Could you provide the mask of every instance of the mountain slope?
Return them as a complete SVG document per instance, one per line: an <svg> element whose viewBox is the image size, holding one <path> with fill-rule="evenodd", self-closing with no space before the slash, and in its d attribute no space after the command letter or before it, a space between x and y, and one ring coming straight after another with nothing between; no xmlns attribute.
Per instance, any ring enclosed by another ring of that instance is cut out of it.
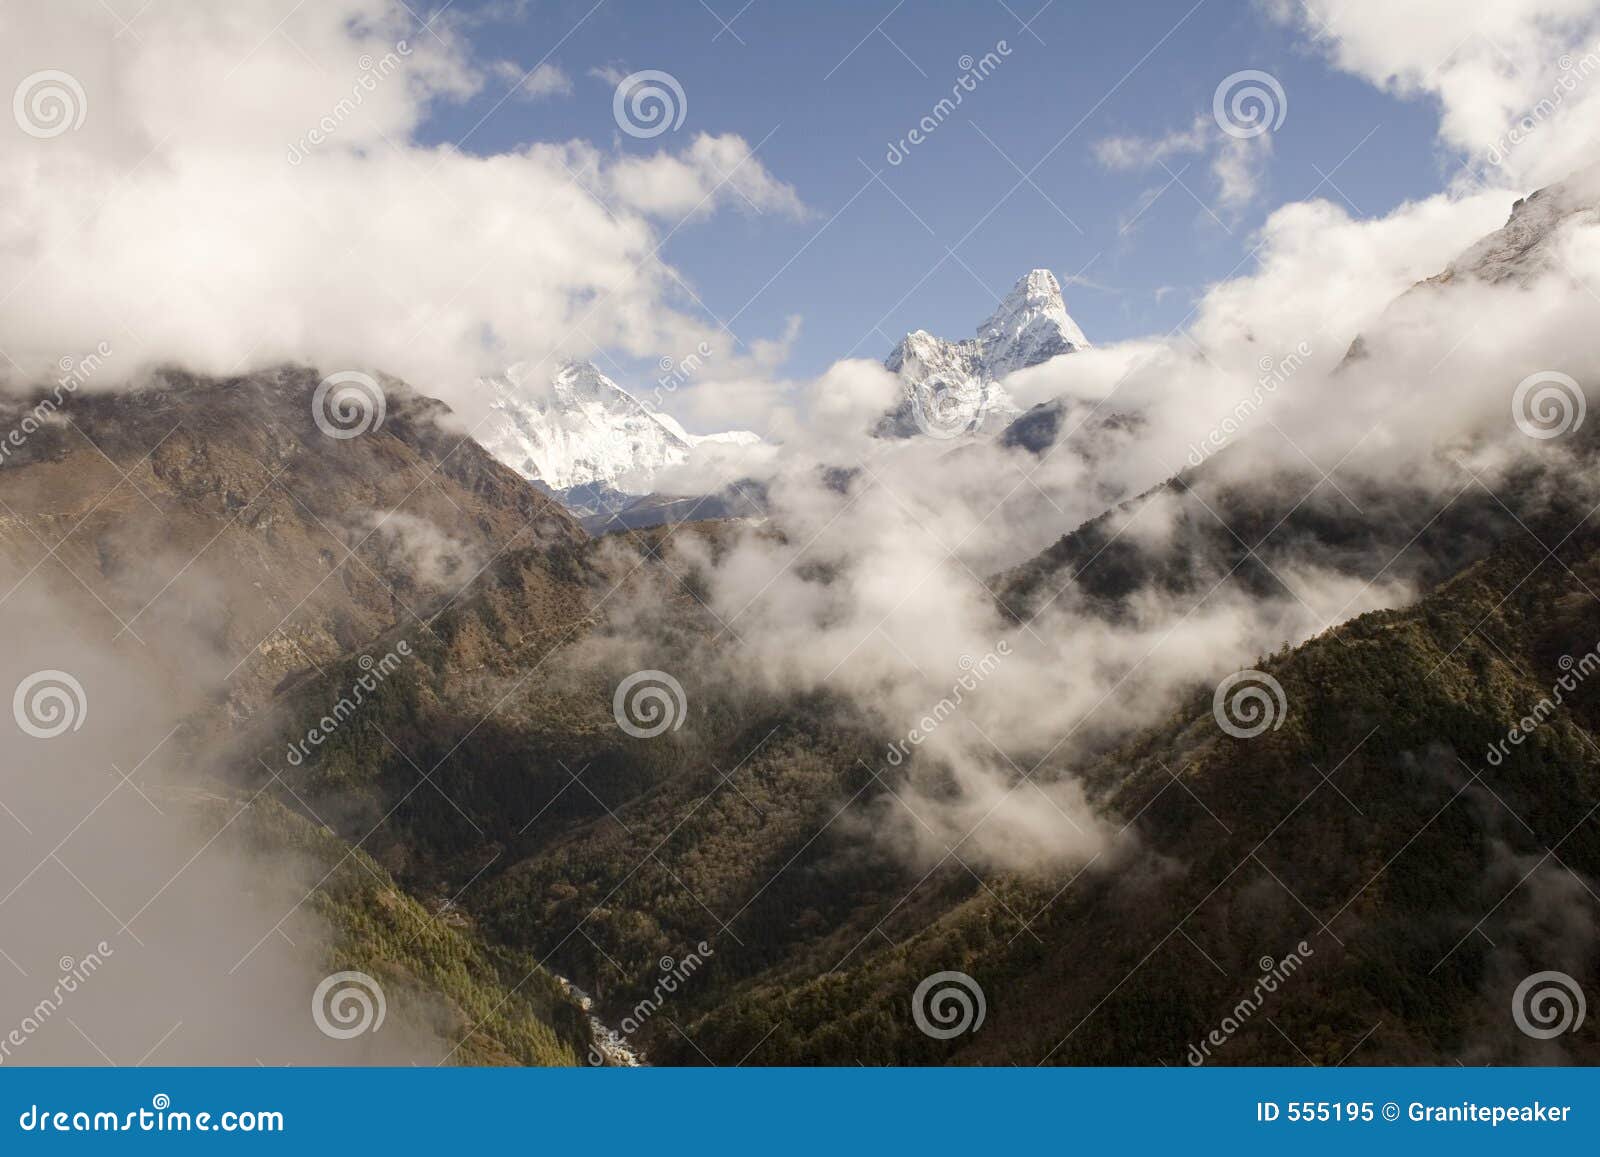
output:
<svg viewBox="0 0 1600 1157"><path fill-rule="evenodd" d="M488 944L459 912L424 908L365 854L364 831L335 834L324 822L355 813L359 800L337 801L322 814L287 810L260 788L254 758L231 758L238 737L281 727L303 744L316 727L338 728L353 680L390 666L362 649L375 640L434 639L433 622L475 578L516 556L522 604L548 630L583 616L588 585L579 560L591 541L560 507L445 424L446 408L385 377L354 437L334 419L357 415L317 406L318 372L296 367L219 380L168 371L120 394L71 393L34 425L36 399L9 403L6 422L30 433L0 467L0 568L10 681L41 671L77 687L81 733L50 744L11 732L4 795L29 818L6 842L9 864L54 855L92 818L95 826L75 839L65 899L49 875L16 874L10 916L24 919L23 905L54 909L68 928L81 883L139 922L138 931L107 929L129 963L116 982L127 1014L105 1019L105 1048L138 1056L169 1024L145 1025L174 1007L206 1025L168 1042L168 1056L249 1061L226 1036L231 1023L272 1026L255 1045L266 1058L347 1063L438 1061L459 1041L450 1063L570 1064L588 1048L588 1023L556 982L523 957ZM353 967L378 978L388 993L395 1028L333 1051L306 1011L314 979ZM338 686L292 719L283 709L299 687L335 676ZM261 749L268 768L287 767L284 743ZM108 763L125 773L107 795Z"/></svg>
<svg viewBox="0 0 1600 1157"><path fill-rule="evenodd" d="M308 368L285 368L239 378L210 380L172 371L157 375L142 388L111 394L76 393L0 467L0 552L33 582L51 576L61 596L76 602L83 617L103 619L119 640L148 644L181 677L218 682L233 713L248 713L286 675L340 655L398 621L416 622L428 606L448 599L502 551L525 545L574 547L587 537L556 502L532 489L470 440L439 425L448 410L393 379L384 379L385 413L380 425L352 438L325 434L313 409L319 375ZM13 403L12 422L32 406L30 399Z"/></svg>
<svg viewBox="0 0 1600 1157"><path fill-rule="evenodd" d="M1232 574L1258 594L1293 591L1284 577L1294 561L1365 580L1381 570L1389 580L1424 590L1486 553L1517 520L1537 517L1568 466L1559 460L1520 466L1492 493L1454 462L1464 445L1420 447L1442 471L1454 473L1466 488L1451 501L1404 476L1374 481L1351 471L1327 480L1297 452L1281 455L1284 435L1274 430L1248 435L1191 469L1071 531L1034 558L996 577L991 585L1004 610L1023 621L1066 592L1107 610L1127 606L1144 594L1197 595ZM1543 275L1569 276L1560 248L1572 230L1600 223L1599 164L1515 202L1506 225L1467 249L1445 271L1411 288L1388 308L1385 322L1403 302L1506 282L1526 286ZM1037 407L1006 430L1005 442L1037 452L1053 443L1062 421L1054 403ZM1568 437L1587 454L1600 447L1594 426L1577 424ZM1357 337L1345 365L1367 356L1368 338ZM1166 528L1159 536L1148 533L1150 523Z"/></svg>
<svg viewBox="0 0 1600 1157"><path fill-rule="evenodd" d="M329 973L352 969L374 976L401 1010L432 1006L433 1027L443 1042L438 1054L424 1056L424 1061L457 1065L575 1065L591 1043L587 1019L558 982L531 959L485 944L463 914L445 902L430 910L406 893L366 854L271 799L265 797L236 813L244 818L224 828L237 803L210 805L212 825L225 831L227 844L257 857L299 856L316 865L320 882L308 900L309 910L326 922L336 935L325 965Z"/></svg>
<svg viewBox="0 0 1600 1157"><path fill-rule="evenodd" d="M673 1062L739 1056L765 1035L764 1063L813 1063L845 1057L870 1063L1182 1064L1229 1018L1242 1023L1198 1057L1213 1063L1496 1063L1600 1060L1593 1034L1540 1043L1518 1031L1510 1015L1512 988L1531 971L1562 969L1593 991L1597 940L1586 897L1600 870L1600 686L1585 684L1499 763L1485 758L1578 661L1595 671L1600 604L1584 590L1600 584L1600 531L1570 510L1531 527L1550 543L1577 527L1553 561L1525 532L1409 610L1370 614L1259 666L1282 685L1288 706L1280 728L1254 739L1231 738L1213 718L1211 688L1200 689L1175 718L1105 757L1089 774L1106 809L1130 823L1121 849L1082 874L989 877L982 889L963 885L959 868L906 884L906 895L868 944L837 938L841 965L802 983L752 980L682 1027L687 1039L662 1045ZM942 1043L918 1032L900 1008L922 976L947 968L969 972L987 992L988 1018L980 1032ZM1305 965L1252 1015L1235 1008L1289 952Z"/></svg>
<svg viewBox="0 0 1600 1157"><path fill-rule="evenodd" d="M1098 808L1123 835L1092 865L1017 874L947 862L926 871L870 837L878 817L903 805L881 763L884 726L832 695L792 697L726 681L713 659L722 627L698 600L703 559L669 555L670 530L591 547L578 566L619 566L617 593L576 637L501 648L523 632L513 559L438 621L441 638L373 717L405 756L355 727L296 786L364 799L350 830L394 804L428 768L461 811L414 797L376 841L376 858L422 895L473 879L463 901L495 941L555 963L619 1020L650 996L659 958L711 947L710 964L629 1038L664 1063L1181 1063L1255 986L1262 958L1304 963L1294 982L1204 1058L1222 1063L1367 1061L1595 1059L1587 1038L1543 1046L1518 1032L1507 1014L1510 988L1531 971L1558 967L1591 985L1594 940L1574 901L1600 869L1590 809L1600 797L1600 715L1577 703L1489 776L1479 755L1548 692L1551 680L1600 633L1600 540L1584 518L1596 448L1581 431L1560 477L1532 470L1502 492L1510 511L1473 490L1443 514L1423 489L1348 488L1365 515L1352 519L1343 496L1300 473L1240 475L1245 441L1142 500L1173 506L1171 538L1120 535L1116 513L1087 524L999 592L1030 610L1073 577L1086 617L1116 621L1142 593L1199 598L1224 577L1253 595L1283 598L1276 563L1305 557L1365 580L1384 567L1429 596L1411 609L1369 614L1259 665L1282 684L1290 709L1281 729L1244 741L1219 729L1210 686L1196 686L1171 719L1095 752L1045 760L1038 779L1085 778ZM682 674L689 707L682 727L651 741L625 736L607 710L617 679L642 661ZM980 1033L942 1041L919 1032L906 1007L922 978L959 968L986 990L990 1018ZM665 603L665 614L633 616L628 607Z"/></svg>
<svg viewBox="0 0 1600 1157"><path fill-rule="evenodd" d="M483 833L438 804L402 808L377 853L427 892L429 878L477 881L462 900L498 941L559 963L618 1015L650 992L658 958L706 941L715 954L661 1017L633 1036L658 1063L724 1063L1181 1063L1255 984L1258 958L1298 955L1304 971L1210 1058L1219 1063L1335 1063L1355 1048L1367 1063L1598 1059L1584 1038L1544 1047L1517 1032L1507 1013L1510 987L1534 969L1560 968L1591 985L1595 942L1566 897L1600 874L1600 686L1582 689L1515 755L1492 768L1483 757L1599 635L1600 538L1581 504L1549 510L1410 610L1370 614L1258 665L1282 684L1289 707L1281 729L1247 741L1222 732L1213 714L1211 687L1198 688L1174 717L1083 768L1045 764L1038 778L1085 774L1101 809L1130 826L1115 848L1085 872L972 873L952 861L925 875L868 843L838 815L899 806L868 770L882 740L838 702L785 702L692 680L686 728L655 742L623 737L607 714L607 683L584 682L572 656L535 646L540 681L518 682L504 707L477 725L509 685L440 668L374 719L424 769L440 763L439 781ZM949 968L969 972L987 992L989 1019L981 1033L941 1043L918 1032L904 1008L921 978ZM354 733L324 760L356 760L398 789L416 774L379 736ZM453 613L469 636L491 606L473 601ZM702 628L684 594L681 625L691 637ZM518 620L509 591L495 621Z"/></svg>

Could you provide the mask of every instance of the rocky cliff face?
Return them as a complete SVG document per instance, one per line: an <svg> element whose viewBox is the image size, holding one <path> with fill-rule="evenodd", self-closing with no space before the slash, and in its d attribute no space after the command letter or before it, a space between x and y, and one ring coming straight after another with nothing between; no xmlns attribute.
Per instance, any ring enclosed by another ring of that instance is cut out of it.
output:
<svg viewBox="0 0 1600 1157"><path fill-rule="evenodd" d="M1543 188L1516 202L1506 225L1469 248L1443 273L1423 285L1448 283L1466 275L1493 283L1510 279L1526 284L1539 274L1547 272L1559 259L1552 251L1567 225L1575 223L1593 224L1600 220L1600 163L1581 171L1556 184Z"/></svg>

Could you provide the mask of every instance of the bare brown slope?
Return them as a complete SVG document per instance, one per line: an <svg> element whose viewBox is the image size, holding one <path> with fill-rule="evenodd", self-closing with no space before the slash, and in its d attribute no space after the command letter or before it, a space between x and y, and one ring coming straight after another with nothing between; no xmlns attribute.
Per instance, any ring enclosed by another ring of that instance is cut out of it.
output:
<svg viewBox="0 0 1600 1157"><path fill-rule="evenodd" d="M506 551L529 547L579 547L587 536L565 512L464 436L441 427L447 408L392 379L383 379L388 412L381 426L351 439L330 438L313 421L312 397L320 375L308 368L285 368L238 378L207 379L169 371L133 392L73 395L0 466L0 552L21 569L23 583L42 584L103 622L108 642L147 647L158 662L201 686L219 686L232 713L248 713L290 672L321 665L397 623L427 616ZM16 404L3 426L14 429L36 399Z"/></svg>

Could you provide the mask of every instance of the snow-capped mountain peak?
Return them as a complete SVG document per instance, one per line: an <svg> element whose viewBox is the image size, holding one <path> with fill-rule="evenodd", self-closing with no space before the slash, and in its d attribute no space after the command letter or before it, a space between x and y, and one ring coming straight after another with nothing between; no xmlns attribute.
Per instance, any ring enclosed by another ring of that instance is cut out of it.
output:
<svg viewBox="0 0 1600 1157"><path fill-rule="evenodd" d="M979 327L977 339L981 347L985 369L996 380L1014 371L1087 346L1088 342L1082 331L1067 312L1058 281L1048 269L1034 269L1019 280L990 317Z"/></svg>
<svg viewBox="0 0 1600 1157"><path fill-rule="evenodd" d="M907 334L885 361L886 368L902 377L905 387L901 403L880 421L875 431L881 436L906 437L921 433L945 438L1001 427L1021 412L1000 383L1007 374L1089 346L1086 337L1067 312L1057 278L1047 269L1033 269L1016 283L989 318L980 325L974 338L949 342L920 329Z"/></svg>
<svg viewBox="0 0 1600 1157"><path fill-rule="evenodd" d="M638 405L635 399L598 369L591 361L573 361L564 363L550 379L549 383L552 391L557 396L577 401L590 400L612 401L619 398ZM526 363L520 363L508 372L508 376L526 388L532 385L530 373Z"/></svg>
<svg viewBox="0 0 1600 1157"><path fill-rule="evenodd" d="M589 362L567 362L547 378L534 365L518 362L497 378L479 380L496 394L489 418L480 431L482 445L508 466L556 491L597 482L631 495L649 493L654 476L661 470L688 460L695 446L705 442L756 444L760 437L744 430L702 436L692 435L667 414L651 409Z"/></svg>

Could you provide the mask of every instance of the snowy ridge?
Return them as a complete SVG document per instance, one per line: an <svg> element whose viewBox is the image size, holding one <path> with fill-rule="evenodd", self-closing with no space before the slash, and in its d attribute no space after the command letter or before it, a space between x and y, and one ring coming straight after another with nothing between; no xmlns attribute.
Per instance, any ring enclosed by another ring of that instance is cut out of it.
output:
<svg viewBox="0 0 1600 1157"><path fill-rule="evenodd" d="M1087 338L1066 310L1059 283L1049 270L1035 269L1019 280L994 313L978 329L978 339L984 373L996 381L1019 369L1039 364L1056 356L1090 346Z"/></svg>
<svg viewBox="0 0 1600 1157"><path fill-rule="evenodd" d="M905 382L905 398L875 428L880 437L907 437L924 434L945 438L1000 428L1022 412L999 382L1010 373L1089 346L1088 340L1067 312L1058 281L1048 269L1034 269L1018 281L990 317L978 327L975 338L949 342L920 329L906 335L884 363Z"/></svg>
<svg viewBox="0 0 1600 1157"><path fill-rule="evenodd" d="M497 395L481 434L481 443L497 458L525 477L558 491L597 482L626 494L647 494L657 472L687 461L696 446L705 443L755 445L760 436L744 430L699 436L688 433L673 417L650 409L589 362L569 362L548 379L541 378L526 362L514 365L498 378L479 380Z"/></svg>
<svg viewBox="0 0 1600 1157"><path fill-rule="evenodd" d="M1526 284L1552 264L1551 250L1569 218L1595 220L1600 213L1595 204L1600 198L1600 164L1595 164L1517 201L1505 227L1483 238L1457 258L1444 273L1423 284L1447 283L1464 274L1494 283L1513 278Z"/></svg>

